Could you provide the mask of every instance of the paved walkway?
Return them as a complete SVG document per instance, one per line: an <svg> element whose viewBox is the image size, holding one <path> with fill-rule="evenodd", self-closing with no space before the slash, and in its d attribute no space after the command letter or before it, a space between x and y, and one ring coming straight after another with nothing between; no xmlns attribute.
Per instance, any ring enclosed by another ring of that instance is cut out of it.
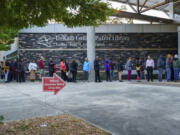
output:
<svg viewBox="0 0 180 135"><path fill-rule="evenodd" d="M66 112L85 120L111 132L115 135L180 135L180 88L178 87L159 86L143 84L123 82L124 83L117 82L89 83L85 83L81 82L77 83L68 83L66 87L59 93L55 96L51 93L46 93L42 92L42 86L40 82L28 82L20 84L14 83L5 84L0 82L0 115L4 115L7 121L11 120L15 120L34 117L39 116L54 115L59 114Z"/></svg>

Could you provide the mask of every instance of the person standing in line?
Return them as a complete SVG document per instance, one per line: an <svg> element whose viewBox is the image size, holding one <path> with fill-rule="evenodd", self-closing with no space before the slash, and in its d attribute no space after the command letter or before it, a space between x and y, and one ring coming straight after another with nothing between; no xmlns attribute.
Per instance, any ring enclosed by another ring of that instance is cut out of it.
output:
<svg viewBox="0 0 180 135"><path fill-rule="evenodd" d="M70 65L70 71L72 75L72 81L75 82L76 82L76 78L77 74L78 65L75 59L73 59Z"/></svg>
<svg viewBox="0 0 180 135"><path fill-rule="evenodd" d="M54 69L53 74L55 73L56 75L56 71L57 67L55 63L53 69L53 71Z"/></svg>
<svg viewBox="0 0 180 135"><path fill-rule="evenodd" d="M0 66L0 77L2 81L4 78L4 69L3 65L4 65L3 61L1 61Z"/></svg>
<svg viewBox="0 0 180 135"><path fill-rule="evenodd" d="M141 58L140 60L142 64L140 68L140 80L144 79L142 78L144 77L145 79L144 74L144 68Z"/></svg>
<svg viewBox="0 0 180 135"><path fill-rule="evenodd" d="M174 80L175 82L179 80L180 66L180 60L178 59L178 55L176 55L178 54L174 55L173 68L174 66Z"/></svg>
<svg viewBox="0 0 180 135"><path fill-rule="evenodd" d="M126 63L125 67L126 67L127 72L128 70L128 81L131 81L131 73L133 64L132 63L132 59L133 58L129 57L127 62Z"/></svg>
<svg viewBox="0 0 180 135"><path fill-rule="evenodd" d="M61 59L60 64L60 66L61 76L64 81L66 81L66 65L63 59Z"/></svg>
<svg viewBox="0 0 180 135"><path fill-rule="evenodd" d="M88 81L90 69L90 62L89 62L87 57L86 57L83 65L84 77L85 80Z"/></svg>
<svg viewBox="0 0 180 135"><path fill-rule="evenodd" d="M23 66L21 60L18 59L16 62L16 81L18 82L22 82L22 69L23 71L22 66Z"/></svg>
<svg viewBox="0 0 180 135"><path fill-rule="evenodd" d="M32 62L30 62L28 67L30 74L30 79L33 83L36 79L37 63L36 65L35 60L32 60Z"/></svg>
<svg viewBox="0 0 180 135"><path fill-rule="evenodd" d="M95 60L94 59L94 63L95 77L95 82L101 82L100 73L98 72L100 72L99 59L97 56Z"/></svg>
<svg viewBox="0 0 180 135"><path fill-rule="evenodd" d="M168 54L166 60L166 66L167 78L167 82L170 82L171 80L171 73L172 75L171 68L171 56L172 55Z"/></svg>
<svg viewBox="0 0 180 135"><path fill-rule="evenodd" d="M142 63L140 58L137 58L136 61L136 67L137 77L137 81L140 81L141 79L141 71Z"/></svg>
<svg viewBox="0 0 180 135"><path fill-rule="evenodd" d="M12 68L13 72L13 80L16 80L16 75L17 77L16 70L17 64L17 60L15 60L14 59Z"/></svg>
<svg viewBox="0 0 180 135"><path fill-rule="evenodd" d="M171 81L174 81L174 69L173 64L174 58L173 60L173 55L171 55L170 60L171 73Z"/></svg>
<svg viewBox="0 0 180 135"><path fill-rule="evenodd" d="M49 71L49 76L52 77L53 77L54 69L54 65L55 65L52 59L53 58L50 58L48 63Z"/></svg>
<svg viewBox="0 0 180 135"><path fill-rule="evenodd" d="M153 82L153 71L155 64L154 66L154 61L149 55L148 58L146 62L147 78L148 83L151 79L151 82Z"/></svg>
<svg viewBox="0 0 180 135"><path fill-rule="evenodd" d="M69 65L68 60L65 60L66 70L66 78L69 83Z"/></svg>
<svg viewBox="0 0 180 135"><path fill-rule="evenodd" d="M160 55L157 62L158 74L158 78L159 82L162 82L163 71L164 65L163 57L164 56Z"/></svg>
<svg viewBox="0 0 180 135"><path fill-rule="evenodd" d="M118 78L121 83L122 81L122 77L123 69L123 65L120 59L118 62Z"/></svg>
<svg viewBox="0 0 180 135"><path fill-rule="evenodd" d="M107 59L105 62L105 67L106 77L106 81L110 81L111 83L110 70L109 60Z"/></svg>
<svg viewBox="0 0 180 135"><path fill-rule="evenodd" d="M44 59L41 55L39 62L38 60L38 66L40 71L39 72L39 79L42 80L42 78L44 75Z"/></svg>
<svg viewBox="0 0 180 135"><path fill-rule="evenodd" d="M5 83L7 83L9 81L8 78L9 73L10 69L10 65L8 60L7 59L4 63L4 67L3 65L5 76Z"/></svg>
<svg viewBox="0 0 180 135"><path fill-rule="evenodd" d="M13 61L9 61L9 66L10 68L8 76L8 80L9 82L13 81Z"/></svg>
<svg viewBox="0 0 180 135"><path fill-rule="evenodd" d="M3 69L1 63L0 64L0 79L2 79L1 76L3 72L2 71Z"/></svg>
<svg viewBox="0 0 180 135"><path fill-rule="evenodd" d="M115 80L115 73L114 75L115 64L111 58L110 60L110 64L109 62L110 68L110 74L111 80Z"/></svg>
<svg viewBox="0 0 180 135"><path fill-rule="evenodd" d="M22 82L25 82L26 80L26 79L25 75L26 77L25 72L25 67L24 60L22 58L21 61L20 60L22 67L21 74Z"/></svg>

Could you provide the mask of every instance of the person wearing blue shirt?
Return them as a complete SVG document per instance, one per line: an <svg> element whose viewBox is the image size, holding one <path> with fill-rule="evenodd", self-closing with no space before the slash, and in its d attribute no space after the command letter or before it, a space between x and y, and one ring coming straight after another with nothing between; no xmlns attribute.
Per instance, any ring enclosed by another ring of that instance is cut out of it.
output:
<svg viewBox="0 0 180 135"><path fill-rule="evenodd" d="M86 57L83 65L84 77L84 78L87 82L88 80L90 69L90 62L89 62L87 57Z"/></svg>
<svg viewBox="0 0 180 135"><path fill-rule="evenodd" d="M159 82L162 82L163 71L164 65L165 64L163 60L163 56L161 55L160 55L157 62L158 74L158 78Z"/></svg>

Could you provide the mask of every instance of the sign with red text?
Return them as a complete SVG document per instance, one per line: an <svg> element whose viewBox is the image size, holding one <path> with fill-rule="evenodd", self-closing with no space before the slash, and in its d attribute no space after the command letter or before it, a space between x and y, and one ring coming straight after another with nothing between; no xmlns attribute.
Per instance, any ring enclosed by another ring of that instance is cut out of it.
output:
<svg viewBox="0 0 180 135"><path fill-rule="evenodd" d="M55 95L66 86L66 83L63 81L65 80L63 80L56 74L54 74L53 77L43 77L43 91L46 92L54 92L54 96Z"/></svg>

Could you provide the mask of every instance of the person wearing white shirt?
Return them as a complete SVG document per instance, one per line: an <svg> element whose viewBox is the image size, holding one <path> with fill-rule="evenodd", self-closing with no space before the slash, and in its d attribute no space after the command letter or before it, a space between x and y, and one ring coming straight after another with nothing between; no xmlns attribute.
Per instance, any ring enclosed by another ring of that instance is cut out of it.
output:
<svg viewBox="0 0 180 135"><path fill-rule="evenodd" d="M149 81L150 79L153 83L153 73L154 65L154 61L149 55L148 58L146 62L147 78L148 83Z"/></svg>
<svg viewBox="0 0 180 135"><path fill-rule="evenodd" d="M32 62L30 62L28 67L30 74L30 79L31 81L35 81L36 77L37 65L35 62L35 60L32 60Z"/></svg>

